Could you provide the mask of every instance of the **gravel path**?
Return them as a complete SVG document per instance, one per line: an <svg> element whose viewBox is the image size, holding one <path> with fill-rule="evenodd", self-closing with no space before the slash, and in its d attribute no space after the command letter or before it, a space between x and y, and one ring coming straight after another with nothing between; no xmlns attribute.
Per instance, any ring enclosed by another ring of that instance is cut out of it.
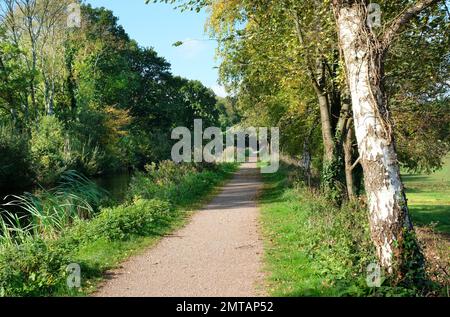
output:
<svg viewBox="0 0 450 317"><path fill-rule="evenodd" d="M164 238L154 247L137 256L131 258L118 269L109 273L109 278L94 296L152 296L156 297L165 296L169 297L198 296L256 296L263 295L257 287L262 280L261 261L263 249L258 230L259 210L256 205L256 196L261 187L260 175L255 163L245 163L234 177L210 203L194 215L187 226L171 235Z"/></svg>

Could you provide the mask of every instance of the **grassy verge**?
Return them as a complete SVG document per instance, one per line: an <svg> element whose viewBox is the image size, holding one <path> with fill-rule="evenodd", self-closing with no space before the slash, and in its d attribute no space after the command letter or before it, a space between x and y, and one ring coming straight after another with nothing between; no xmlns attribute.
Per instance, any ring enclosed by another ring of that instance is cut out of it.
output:
<svg viewBox="0 0 450 317"><path fill-rule="evenodd" d="M263 232L265 243L265 266L268 273L267 286L269 294L275 296L409 296L424 295L423 289L414 286L402 287L392 287L387 280L382 279L382 286L378 288L367 287L367 266L371 263L376 263L375 253L370 238L366 210L358 205L346 205L340 208L336 207L320 195L300 186L291 185L288 181L291 169L283 165L278 173L264 175L265 189L260 199ZM435 294L444 294L445 290L438 286Z"/></svg>
<svg viewBox="0 0 450 317"><path fill-rule="evenodd" d="M344 263L351 260L349 249L344 249L342 254L333 253L333 248L339 247L331 234L327 236L326 229L332 229L332 217L335 213L332 206L328 205L326 201L317 197L303 189L290 187L286 180L288 178L289 168L283 165L277 174L268 174L264 176L265 189L261 198L263 233L265 240L265 256L266 270L270 273L268 279L269 294L275 296L326 296L355 295L361 292L358 282L349 281L347 276L355 272L348 272ZM316 216L323 216L329 220L328 228L323 228L327 221L316 223ZM366 245L367 237L363 237L361 243Z"/></svg>
<svg viewBox="0 0 450 317"><path fill-rule="evenodd" d="M57 236L42 236L35 233L22 240L2 245L0 251L0 296L82 296L92 292L107 270L113 268L129 256L157 242L161 237L184 224L190 213L188 211L197 207L199 203L206 200L214 189L228 178L236 168L236 165L226 164L207 168L187 166L176 166L170 163L160 165L158 169L150 169L147 173L137 175L130 189L130 197L128 202L118 206L102 209L90 221L79 218L73 218L73 223L59 232ZM81 288L69 288L66 281L70 274L66 270L68 264L78 264L81 269Z"/></svg>

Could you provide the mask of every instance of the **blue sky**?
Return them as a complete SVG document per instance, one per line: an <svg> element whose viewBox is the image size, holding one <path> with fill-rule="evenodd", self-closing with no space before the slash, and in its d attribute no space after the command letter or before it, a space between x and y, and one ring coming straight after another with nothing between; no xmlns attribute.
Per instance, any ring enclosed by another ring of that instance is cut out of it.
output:
<svg viewBox="0 0 450 317"><path fill-rule="evenodd" d="M218 66L218 61L215 60L215 49L218 44L214 41L210 41L204 31L204 27L207 16L206 12L182 12L173 8L171 4L151 3L146 5L144 0L85 0L95 7L104 7L113 11L115 16L119 17L119 21L131 38L136 40L141 46L152 47L172 65L172 71L174 75L178 75L186 78L199 80L206 86L212 88L218 95L224 95L223 89L217 84L218 72L214 67ZM184 45L175 48L172 44L178 41L183 41Z"/></svg>

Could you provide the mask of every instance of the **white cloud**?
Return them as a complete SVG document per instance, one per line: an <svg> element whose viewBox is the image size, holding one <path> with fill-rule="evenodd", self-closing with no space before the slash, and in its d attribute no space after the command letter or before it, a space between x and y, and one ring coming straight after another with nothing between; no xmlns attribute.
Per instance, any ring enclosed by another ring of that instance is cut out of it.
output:
<svg viewBox="0 0 450 317"><path fill-rule="evenodd" d="M184 57L190 59L195 58L207 48L206 44L202 41L188 38L182 41L182 45L178 47L180 54Z"/></svg>
<svg viewBox="0 0 450 317"><path fill-rule="evenodd" d="M214 86L210 88L213 90L216 95L224 98L228 96L228 94L223 86L219 85L214 85Z"/></svg>

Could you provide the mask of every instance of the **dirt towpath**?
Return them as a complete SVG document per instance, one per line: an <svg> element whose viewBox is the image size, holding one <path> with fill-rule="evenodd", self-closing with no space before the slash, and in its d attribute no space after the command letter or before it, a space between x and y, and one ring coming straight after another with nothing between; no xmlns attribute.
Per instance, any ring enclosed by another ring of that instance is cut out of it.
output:
<svg viewBox="0 0 450 317"><path fill-rule="evenodd" d="M259 209L256 204L256 196L262 185L258 168L255 163L245 163L234 177L210 203L194 215L188 225L169 236L165 237L154 247L137 256L131 258L118 269L109 273L109 278L94 296L118 296L122 297L133 296L141 297L146 296L158 297L209 296L254 296L265 295L257 288L263 278L261 264L263 249L258 226Z"/></svg>

